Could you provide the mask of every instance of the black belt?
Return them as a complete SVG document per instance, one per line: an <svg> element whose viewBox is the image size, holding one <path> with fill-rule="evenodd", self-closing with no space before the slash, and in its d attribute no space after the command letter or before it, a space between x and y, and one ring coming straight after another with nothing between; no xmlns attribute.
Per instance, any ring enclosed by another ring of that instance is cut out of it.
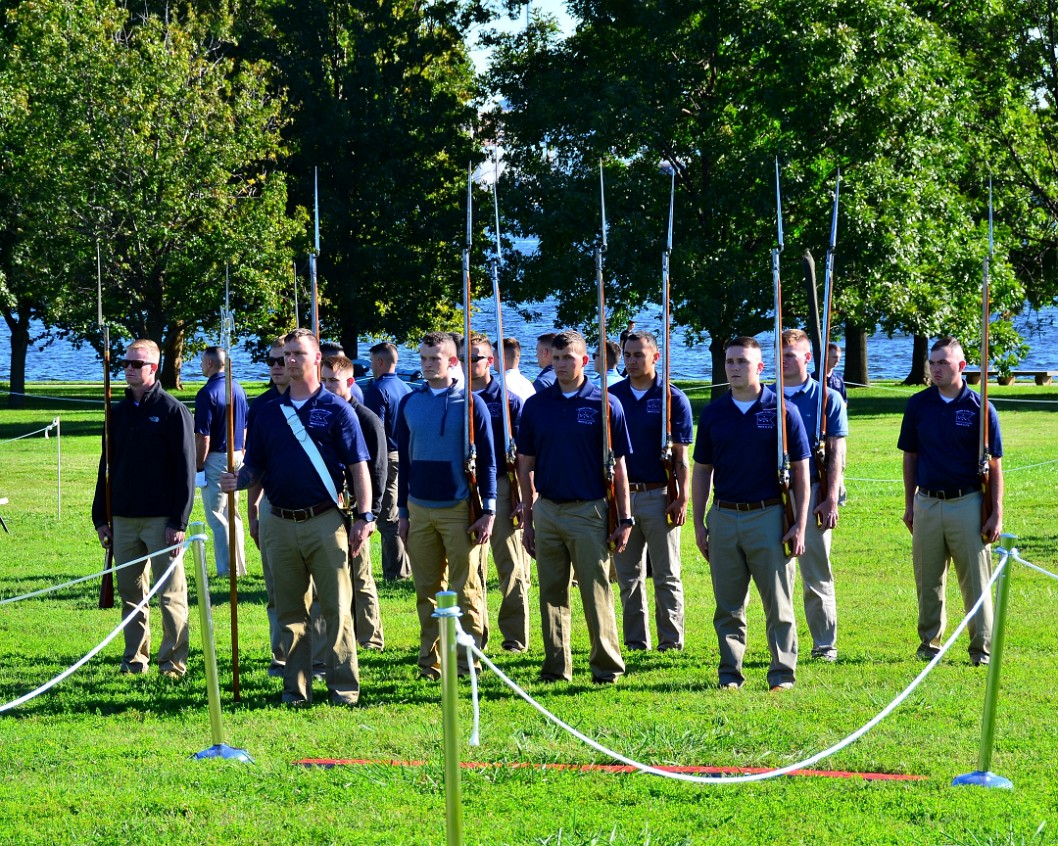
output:
<svg viewBox="0 0 1058 846"><path fill-rule="evenodd" d="M779 498L755 501L753 502L735 502L716 500L715 504L718 508L743 512L762 510L766 508L780 504L782 500Z"/></svg>
<svg viewBox="0 0 1058 846"><path fill-rule="evenodd" d="M645 483L633 482L629 482L629 490L633 492L641 492L657 490L667 487L667 482Z"/></svg>
<svg viewBox="0 0 1058 846"><path fill-rule="evenodd" d="M305 509L286 509L275 506L271 506L271 513L275 516L296 522L304 522L338 507L333 501L325 501Z"/></svg>
<svg viewBox="0 0 1058 846"><path fill-rule="evenodd" d="M961 497L980 491L979 487L971 487L973 488L961 489L927 490L919 487L918 492L924 496L930 498L945 500L955 499Z"/></svg>

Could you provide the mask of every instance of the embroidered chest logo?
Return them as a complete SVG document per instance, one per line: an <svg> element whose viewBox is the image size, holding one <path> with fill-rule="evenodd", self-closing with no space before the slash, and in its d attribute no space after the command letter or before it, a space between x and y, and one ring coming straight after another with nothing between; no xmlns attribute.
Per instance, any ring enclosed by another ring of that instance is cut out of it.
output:
<svg viewBox="0 0 1058 846"><path fill-rule="evenodd" d="M976 425L978 421L978 415L974 410L964 409L960 409L955 412L955 425L962 427L972 427Z"/></svg>
<svg viewBox="0 0 1058 846"><path fill-rule="evenodd" d="M662 403L660 398L647 399L645 410L647 414L661 414L661 407Z"/></svg>
<svg viewBox="0 0 1058 846"><path fill-rule="evenodd" d="M758 429L775 430L776 418L777 414L775 409L760 410L756 414L756 423Z"/></svg>
<svg viewBox="0 0 1058 846"><path fill-rule="evenodd" d="M582 407L577 409L577 422L580 424L590 425L594 424L599 417L599 409L592 407Z"/></svg>
<svg viewBox="0 0 1058 846"><path fill-rule="evenodd" d="M491 417L497 419L501 416L502 410L500 401L489 401L487 404Z"/></svg>
<svg viewBox="0 0 1058 846"><path fill-rule="evenodd" d="M327 409L316 407L310 411L308 427L319 429L325 429L329 427L332 416L332 412Z"/></svg>
<svg viewBox="0 0 1058 846"><path fill-rule="evenodd" d="M159 417L155 416L150 416L149 415L148 420L153 423L158 423L160 419Z"/></svg>

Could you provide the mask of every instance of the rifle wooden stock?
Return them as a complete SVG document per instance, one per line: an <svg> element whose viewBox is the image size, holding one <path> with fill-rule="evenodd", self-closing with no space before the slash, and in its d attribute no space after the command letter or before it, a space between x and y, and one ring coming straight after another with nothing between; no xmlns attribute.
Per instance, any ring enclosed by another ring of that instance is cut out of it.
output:
<svg viewBox="0 0 1058 846"><path fill-rule="evenodd" d="M468 503L469 505L469 523L472 527L483 516L484 512L477 483L476 472L469 465L466 469L466 477L470 491ZM472 533L475 540L477 539L476 533Z"/></svg>
<svg viewBox="0 0 1058 846"><path fill-rule="evenodd" d="M112 546L106 549L104 568L105 571L101 579L98 603L99 609L110 609L114 607L114 596L115 592L114 579L114 560Z"/></svg>
<svg viewBox="0 0 1058 846"><path fill-rule="evenodd" d="M515 513L521 504L521 493L517 475L517 465L516 461L512 461L508 458L506 465L506 470L509 483L509 498L511 513L512 525L517 528L521 524Z"/></svg>
<svg viewBox="0 0 1058 846"><path fill-rule="evenodd" d="M990 473L986 472L981 474L982 493L981 512L982 539L987 545L990 541L984 533L984 527L992 516L993 508L991 490L991 482Z"/></svg>
<svg viewBox="0 0 1058 846"><path fill-rule="evenodd" d="M619 518L616 500L615 485L614 481L611 479L606 482L605 491L605 496L607 504L607 529L608 547L612 553L615 549L615 544L609 540L617 531L619 522Z"/></svg>
<svg viewBox="0 0 1058 846"><path fill-rule="evenodd" d="M679 486L675 471L675 465L671 448L670 444L661 460L666 474L666 509L679 499ZM675 525L674 515L670 513L666 515L666 521L669 526Z"/></svg>
<svg viewBox="0 0 1058 846"><path fill-rule="evenodd" d="M780 492L783 508L782 533L784 537L795 524L796 519L794 499L791 493L788 482L780 482ZM784 548L788 557L794 557L794 550L792 542L785 542Z"/></svg>
<svg viewBox="0 0 1058 846"><path fill-rule="evenodd" d="M817 446L814 454L814 458L818 474L818 484L819 498L825 497L829 487L829 471L827 465L828 458L825 443L821 442ZM816 524L819 528L824 528L824 523L823 518L821 513L815 514Z"/></svg>

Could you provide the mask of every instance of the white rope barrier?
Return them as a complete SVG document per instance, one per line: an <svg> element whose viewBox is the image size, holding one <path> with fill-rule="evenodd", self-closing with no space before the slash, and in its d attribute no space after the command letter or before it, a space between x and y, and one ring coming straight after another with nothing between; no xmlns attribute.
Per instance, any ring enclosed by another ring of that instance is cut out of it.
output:
<svg viewBox="0 0 1058 846"><path fill-rule="evenodd" d="M111 570L116 571L144 562L156 555L164 554L185 546L187 541L185 541L130 561L96 573L74 579L60 584L51 586L10 598L0 599L0 605L8 604L54 592L74 585L99 578Z"/></svg>
<svg viewBox="0 0 1058 846"><path fill-rule="evenodd" d="M899 388L881 385L868 384L846 381L845 385L850 385L856 387L862 387L877 390L893 392L906 396L910 396L924 389L926 386ZM1018 398L999 396L989 396L990 402L1002 402L1056 404L1058 400L1044 399Z"/></svg>
<svg viewBox="0 0 1058 846"><path fill-rule="evenodd" d="M0 395L19 396L30 399L37 399L58 401L65 402L93 404L104 405L106 400L85 399L44 395L0 390Z"/></svg>
<svg viewBox="0 0 1058 846"><path fill-rule="evenodd" d="M921 683L938 664L968 625L985 600L1012 553L998 546L995 551L1002 555L985 590L932 660L896 698L872 719L842 740L827 749L796 763L768 771L736 776L699 776L665 770L633 760L597 742L562 720L538 702L499 669L473 642L462 630L457 618L456 625L461 644L469 643L468 648L515 693L550 721L598 752L647 774L698 784L737 784L758 782L786 775L809 767L847 747L877 725L897 708Z"/></svg>
<svg viewBox="0 0 1058 846"><path fill-rule="evenodd" d="M71 666L44 684L18 698L0 706L0 714L12 709L47 691L74 673L106 647L128 624L137 615L145 608L166 582L174 570L183 560L179 555L170 564L163 574L154 584L142 601L97 645ZM176 546L186 548L192 541L205 540L206 535L195 535ZM164 551L160 551L152 554L160 554Z"/></svg>
<svg viewBox="0 0 1058 846"><path fill-rule="evenodd" d="M1023 559L1015 548L1012 552L1011 557L1017 562L1053 579L1058 580L1058 575Z"/></svg>
<svg viewBox="0 0 1058 846"><path fill-rule="evenodd" d="M12 438L0 440L0 444L9 443L24 439L43 433L46 440L49 438L49 433L59 425L59 418L55 417L49 425L37 430Z"/></svg>

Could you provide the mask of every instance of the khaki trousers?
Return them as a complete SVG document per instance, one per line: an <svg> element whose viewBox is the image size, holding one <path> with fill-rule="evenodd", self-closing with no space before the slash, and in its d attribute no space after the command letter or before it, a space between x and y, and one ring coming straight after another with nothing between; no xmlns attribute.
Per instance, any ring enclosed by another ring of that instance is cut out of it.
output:
<svg viewBox="0 0 1058 846"><path fill-rule="evenodd" d="M526 651L529 643L529 557L522 543L522 527L515 528L511 520L510 491L510 481L504 472L497 480L497 503L496 516L491 541L491 548L499 580L501 599L498 615L498 624L502 638L502 649L513 651Z"/></svg>
<svg viewBox="0 0 1058 846"><path fill-rule="evenodd" d="M208 454L204 466L206 485L202 490L202 500L207 522L212 535L217 575L228 575L230 559L228 537L228 495L220 490L220 475L228 470L226 453L214 452ZM238 506L238 496L236 493L235 524L236 546L236 572L238 576L246 575L245 546L245 539L242 520ZM243 452L238 450L234 455L234 465L236 474L242 466Z"/></svg>
<svg viewBox="0 0 1058 846"><path fill-rule="evenodd" d="M187 585L181 550L176 567L157 595L162 617L163 635L157 658L159 670L185 674L189 646ZM166 537L167 517L130 518L115 516L113 520L113 549L116 566L169 546ZM117 571L116 584L122 603L122 618L130 614L149 592L149 582L146 571L149 562L153 580L157 581L173 561L167 553L152 556L149 560ZM150 658L149 606L145 606L130 621L124 630L125 647L121 667L123 672L146 673Z"/></svg>
<svg viewBox="0 0 1058 846"><path fill-rule="evenodd" d="M411 574L409 557L404 543L398 535L398 524L399 520L396 502L397 496L399 465L399 455L396 451L388 453L388 466L386 484L383 494L380 513L376 516L378 532L382 538L381 554L383 578L388 581L409 578Z"/></svg>
<svg viewBox="0 0 1058 846"><path fill-rule="evenodd" d="M571 569L578 582L590 641L589 662L594 679L611 682L626 671L619 647L613 597L609 582L610 560L606 536L607 517L605 500L559 504L540 497L535 504L533 513L545 659L540 675L547 679L572 679L572 663L570 641L571 616L570 603Z"/></svg>
<svg viewBox="0 0 1058 846"><path fill-rule="evenodd" d="M266 612L269 624L269 629L271 660L270 671L281 670L285 663L286 657L282 645L274 595L275 593L270 551L268 545L264 542L266 522L275 519L271 512L271 506L266 495L262 495L260 502L258 515L259 523L260 554L266 591Z"/></svg>
<svg viewBox="0 0 1058 846"><path fill-rule="evenodd" d="M794 559L787 558L782 543L782 509L779 505L748 512L720 509L714 503L707 516L711 575L716 604L714 623L720 651L719 684L744 683L742 667L746 644L746 607L751 579L759 592L766 618L766 630L771 659L767 677L769 686L795 681L798 645L792 597L794 578Z"/></svg>
<svg viewBox="0 0 1058 846"><path fill-rule="evenodd" d="M651 649L651 641L646 590L646 563L648 551L651 562L655 599L655 623L658 631L658 650L684 648L684 598L681 577L680 527L667 525L667 492L665 488L631 492L631 514L636 518L636 525L632 527L626 549L614 555L623 611L623 633L625 647L635 650Z"/></svg>
<svg viewBox="0 0 1058 846"><path fill-rule="evenodd" d="M348 538L342 516L336 509L302 522L287 520L272 515L261 526L262 546L269 545L281 647L285 654L283 702L310 702L312 698L312 645L309 633L310 581L316 585L322 614L327 626L326 680L332 702L353 705L359 700L360 689L357 656L352 617L352 586L348 564Z"/></svg>
<svg viewBox="0 0 1058 846"><path fill-rule="evenodd" d="M469 505L465 502L446 508L425 507L409 502L409 527L407 547L416 594L416 605L420 626L420 645L418 664L421 675L438 678L440 671L439 642L439 621L432 616L436 608L436 593L449 589L457 594L457 605L462 610L461 626L474 640L479 649L484 649L488 639L487 612L482 578L488 547L472 543L468 530L469 526ZM469 671L464 650L459 649L459 668L461 672Z"/></svg>
<svg viewBox="0 0 1058 846"><path fill-rule="evenodd" d="M981 493L976 492L950 501L915 495L913 517L913 560L919 608L918 631L921 646L933 651L940 647L946 624L945 595L949 560L954 563L965 611L969 610L985 590L992 573L990 548L981 539ZM969 622L968 631L970 637L969 652L972 659L989 656L993 618L991 596L988 592L981 608Z"/></svg>
<svg viewBox="0 0 1058 846"><path fill-rule="evenodd" d="M836 651L837 619L834 578L830 559L832 531L819 528L812 511L818 504L818 483L812 484L808 525L805 532L805 553L798 559L803 585L803 600L806 619L813 639L813 654L828 654Z"/></svg>

